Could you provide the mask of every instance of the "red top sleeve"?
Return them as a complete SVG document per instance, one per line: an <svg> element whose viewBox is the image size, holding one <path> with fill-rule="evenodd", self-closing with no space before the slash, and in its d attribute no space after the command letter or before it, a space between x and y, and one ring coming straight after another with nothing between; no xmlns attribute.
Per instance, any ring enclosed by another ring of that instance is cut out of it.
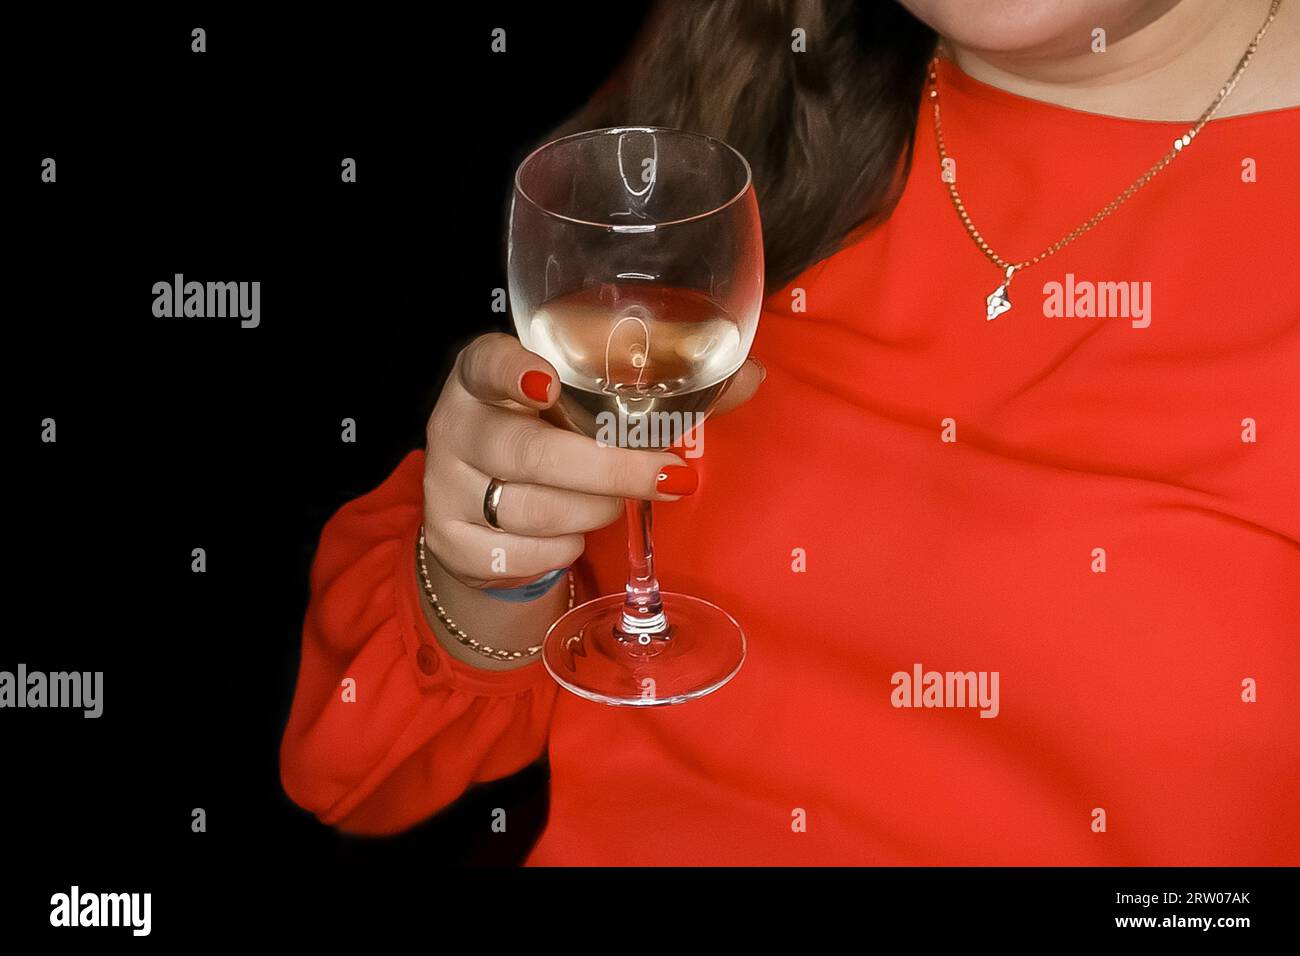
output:
<svg viewBox="0 0 1300 956"><path fill-rule="evenodd" d="M311 596L305 619L299 676L280 755L281 781L290 798L324 822L350 832L380 834L406 829L452 803L472 783L508 776L537 759L544 749L557 688L539 661L509 671L488 671L454 659L438 641L423 614L414 554L422 511L423 451L413 451L379 487L342 507L325 525L310 573ZM354 680L354 692L344 682Z"/></svg>

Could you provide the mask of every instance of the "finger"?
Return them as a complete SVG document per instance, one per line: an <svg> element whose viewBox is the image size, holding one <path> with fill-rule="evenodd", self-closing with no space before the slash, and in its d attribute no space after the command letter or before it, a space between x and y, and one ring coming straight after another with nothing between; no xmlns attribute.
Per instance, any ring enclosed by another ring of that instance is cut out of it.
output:
<svg viewBox="0 0 1300 956"><path fill-rule="evenodd" d="M763 365L755 358L751 356L732 377L714 409L710 412L710 417L723 415L748 401L755 393L767 374Z"/></svg>
<svg viewBox="0 0 1300 956"><path fill-rule="evenodd" d="M501 333L489 333L473 340L457 357L455 375L460 385L475 399L489 404L510 400L535 409L546 408L559 393L558 374L552 365L540 356L527 350L514 337Z"/></svg>
<svg viewBox="0 0 1300 956"><path fill-rule="evenodd" d="M461 521L451 520L436 524L430 545L441 564L453 575L463 580L481 582L485 587L507 586L514 582L534 579L554 570L571 566L581 554L585 545L585 538L580 534L546 537L530 537L500 532L488 527Z"/></svg>
<svg viewBox="0 0 1300 956"><path fill-rule="evenodd" d="M622 517L625 507L623 498L594 495L526 482L505 481L496 510L497 521L502 531L523 536L542 537L584 533L605 527ZM483 500L490 478L471 466L461 464L469 474L465 483L468 492L458 499L467 505L459 517L472 523L487 525L483 507Z"/></svg>
<svg viewBox="0 0 1300 956"><path fill-rule="evenodd" d="M669 452L630 449L600 444L590 438L552 426L532 416L489 406L480 406L472 426L456 432L457 456L483 473L502 480L538 484L592 495L655 500L674 500L695 490L696 475L682 459Z"/></svg>

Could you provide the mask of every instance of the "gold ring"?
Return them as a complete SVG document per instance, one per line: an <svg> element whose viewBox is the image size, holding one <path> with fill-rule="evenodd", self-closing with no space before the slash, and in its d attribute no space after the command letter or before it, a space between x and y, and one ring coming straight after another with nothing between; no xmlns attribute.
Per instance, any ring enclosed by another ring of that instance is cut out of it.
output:
<svg viewBox="0 0 1300 956"><path fill-rule="evenodd" d="M497 514L502 492L506 482L494 477L489 482L485 494L483 504L483 515L490 526L498 530L504 530L499 523Z"/></svg>

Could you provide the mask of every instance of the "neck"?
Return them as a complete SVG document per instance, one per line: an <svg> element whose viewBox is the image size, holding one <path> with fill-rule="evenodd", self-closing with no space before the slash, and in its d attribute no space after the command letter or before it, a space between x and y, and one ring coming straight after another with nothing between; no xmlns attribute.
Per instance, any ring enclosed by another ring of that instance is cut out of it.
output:
<svg viewBox="0 0 1300 956"><path fill-rule="evenodd" d="M945 38L944 48L959 68L977 80L1019 95L1083 111L1144 120L1192 122L1203 112L1232 73L1269 13L1272 0L1163 0L1147 5L1134 19L1114 23L1078 24L1062 32L1061 37L1029 49L1006 52L964 47ZM1218 110L1217 117L1289 107L1300 103L1300 81L1290 65L1300 53L1300 0L1284 0L1241 81ZM1096 27L1105 30L1105 52L1094 52Z"/></svg>

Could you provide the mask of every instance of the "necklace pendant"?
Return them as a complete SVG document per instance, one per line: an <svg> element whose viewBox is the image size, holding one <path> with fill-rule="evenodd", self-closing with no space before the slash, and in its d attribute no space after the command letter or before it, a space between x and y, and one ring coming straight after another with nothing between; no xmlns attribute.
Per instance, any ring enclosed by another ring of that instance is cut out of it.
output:
<svg viewBox="0 0 1300 956"><path fill-rule="evenodd" d="M1009 298L1008 291L1016 266L1009 266L1006 271L1006 280L986 298L986 315L987 321L992 321L1000 315L1010 310L1012 304Z"/></svg>
<svg viewBox="0 0 1300 956"><path fill-rule="evenodd" d="M1006 285L1002 284L995 291L986 298L987 312L987 320L991 321L1011 308L1011 303L1006 293Z"/></svg>

